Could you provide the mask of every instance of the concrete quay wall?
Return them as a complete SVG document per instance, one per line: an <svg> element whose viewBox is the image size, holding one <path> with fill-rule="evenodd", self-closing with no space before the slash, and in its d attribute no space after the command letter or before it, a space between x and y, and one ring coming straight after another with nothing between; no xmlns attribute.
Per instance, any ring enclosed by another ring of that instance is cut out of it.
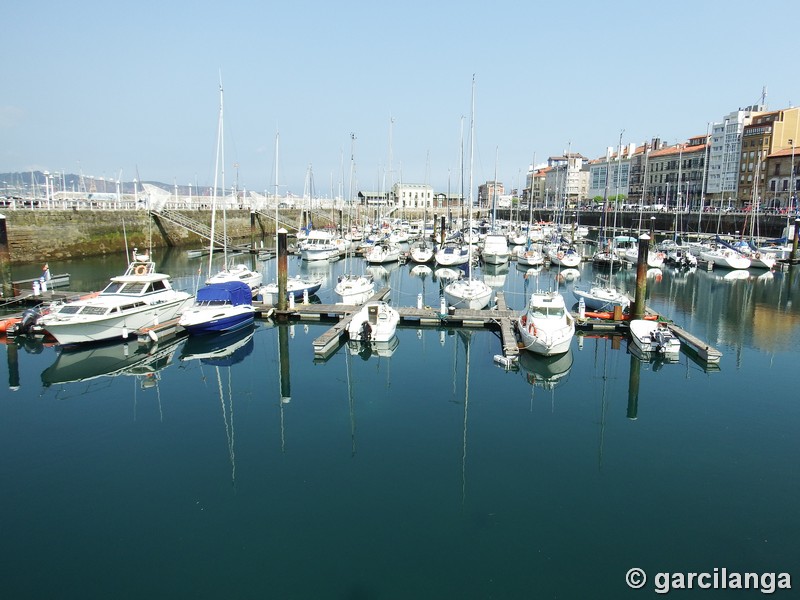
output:
<svg viewBox="0 0 800 600"><path fill-rule="evenodd" d="M125 239L127 235L128 248L137 247L144 250L149 247L160 248L171 246L202 247L207 245L208 241L180 226L172 224L164 219L154 219L145 211L97 211L41 210L15 210L3 211L6 221L10 263L45 262L51 260L61 260L126 252ZM249 210L229 210L226 216L228 237L249 241L251 234L251 218ZM255 234L258 240L264 235L274 234L274 221L256 214L255 225ZM186 216L200 223L211 226L211 211L180 211ZM222 216L218 213L215 228L222 234ZM296 220L298 216L286 214L288 218Z"/></svg>

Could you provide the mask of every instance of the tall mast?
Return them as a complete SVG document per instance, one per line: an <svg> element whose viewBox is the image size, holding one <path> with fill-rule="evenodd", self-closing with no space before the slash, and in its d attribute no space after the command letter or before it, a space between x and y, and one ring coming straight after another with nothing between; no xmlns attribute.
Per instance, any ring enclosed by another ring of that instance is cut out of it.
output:
<svg viewBox="0 0 800 600"><path fill-rule="evenodd" d="M212 274L212 266L215 238L215 217L220 158L220 147L222 139L223 105L223 90L220 76L219 92L220 98L218 121L218 130L214 179L214 183L212 191L212 209L210 233L210 241L208 271L208 277L210 278Z"/></svg>
<svg viewBox="0 0 800 600"><path fill-rule="evenodd" d="M700 195L700 204L698 214L698 236L700 233L700 224L704 207L705 194L706 188L706 175L708 167L708 157L711 144L709 142L709 133L710 123L707 122L707 127L705 141L705 146L703 156L702 175ZM724 172L722 176L724 177ZM721 211L721 204L720 209Z"/></svg>
<svg viewBox="0 0 800 600"><path fill-rule="evenodd" d="M469 279L472 280L472 234L471 229L472 225L473 187L474 144L475 107L475 78L473 74L472 85L471 118L470 133L470 161L469 184L469 219L468 223L469 237L469 264Z"/></svg>

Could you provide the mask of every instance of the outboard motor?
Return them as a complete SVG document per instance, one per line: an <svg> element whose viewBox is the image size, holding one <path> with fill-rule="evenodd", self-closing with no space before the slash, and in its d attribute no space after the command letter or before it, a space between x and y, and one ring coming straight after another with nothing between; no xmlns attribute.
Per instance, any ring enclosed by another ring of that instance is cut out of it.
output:
<svg viewBox="0 0 800 600"><path fill-rule="evenodd" d="M15 324L7 330L7 335L18 336L27 334L32 332L34 326L38 321L41 315L41 314L38 308L28 308L22 314L21 321Z"/></svg>
<svg viewBox="0 0 800 600"><path fill-rule="evenodd" d="M654 339L657 345L657 351L660 353L665 353L666 349L666 343L664 334L661 329L657 329L654 334Z"/></svg>
<svg viewBox="0 0 800 600"><path fill-rule="evenodd" d="M367 342L371 340L372 331L372 327L368 321L364 321L361 326L360 337L361 341L367 341Z"/></svg>

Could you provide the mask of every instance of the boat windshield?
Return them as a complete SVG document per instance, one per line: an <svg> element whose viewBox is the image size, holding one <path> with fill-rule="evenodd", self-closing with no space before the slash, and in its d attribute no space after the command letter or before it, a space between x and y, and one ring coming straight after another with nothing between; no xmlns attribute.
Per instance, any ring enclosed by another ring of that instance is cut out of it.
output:
<svg viewBox="0 0 800 600"><path fill-rule="evenodd" d="M148 286L148 282L116 282L112 281L101 293L104 295L115 294L134 294L139 295Z"/></svg>
<svg viewBox="0 0 800 600"><path fill-rule="evenodd" d="M564 316L565 312L564 307L550 306L531 306L532 317L537 318L557 317L559 318Z"/></svg>

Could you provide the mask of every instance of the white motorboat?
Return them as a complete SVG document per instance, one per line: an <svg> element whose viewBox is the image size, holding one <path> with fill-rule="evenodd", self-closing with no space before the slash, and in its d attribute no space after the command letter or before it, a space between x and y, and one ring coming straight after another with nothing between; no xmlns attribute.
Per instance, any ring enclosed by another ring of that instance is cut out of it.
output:
<svg viewBox="0 0 800 600"><path fill-rule="evenodd" d="M679 339L669 328L666 322L641 319L635 319L630 321L630 329L631 337L634 343L642 352L649 353L655 353L667 355L676 356L680 353L681 343Z"/></svg>
<svg viewBox="0 0 800 600"><path fill-rule="evenodd" d="M221 283L238 281L247 284L251 292L251 297L255 296L262 284L263 278L262 274L258 271L252 270L244 264L236 264L226 268L206 279L205 284L210 285Z"/></svg>
<svg viewBox="0 0 800 600"><path fill-rule="evenodd" d="M191 335L214 333L237 330L253 323L255 316L255 309L252 303L252 294L247 284L240 281L229 281L208 285L199 289L193 306L184 310L177 323Z"/></svg>
<svg viewBox="0 0 800 600"><path fill-rule="evenodd" d="M508 262L510 258L510 252L506 238L504 235L497 233L491 233L486 235L481 255L484 263L489 264L504 264Z"/></svg>
<svg viewBox="0 0 800 600"><path fill-rule="evenodd" d="M297 300L303 298L306 293L309 297L313 295L321 288L324 278L322 277L303 277L297 274L295 277L287 278L286 287L287 300L290 296ZM279 287L277 282L273 282L261 287L256 297L266 304L278 305L279 297Z"/></svg>
<svg viewBox="0 0 800 600"><path fill-rule="evenodd" d="M128 336L139 329L168 321L179 315L192 301L192 294L172 289L169 275L156 272L155 265L148 255L140 255L134 250L132 260L123 275L112 277L106 288L96 295L52 306L49 313L40 317L37 324L54 337L61 345L95 342Z"/></svg>
<svg viewBox="0 0 800 600"><path fill-rule="evenodd" d="M375 284L372 276L368 275L361 275L351 274L340 276L334 289L335 293L340 296L343 304L354 305L360 305L364 303L373 296Z"/></svg>
<svg viewBox="0 0 800 600"><path fill-rule="evenodd" d="M348 326L348 334L351 341L372 342L388 342L395 334L396 328L400 320L399 312L384 301L372 301L366 303L360 310L353 315Z"/></svg>
<svg viewBox="0 0 800 600"><path fill-rule="evenodd" d="M298 246L300 253L301 259L305 261L315 261L328 260L337 258L343 253L343 249L336 242L335 235L331 232L324 230L310 230L303 241Z"/></svg>
<svg viewBox="0 0 800 600"><path fill-rule="evenodd" d="M529 351L546 356L561 354L568 351L575 333L575 320L567 309L562 295L556 291L535 291L531 295L526 311L522 314L518 322L518 329L524 348Z"/></svg>

